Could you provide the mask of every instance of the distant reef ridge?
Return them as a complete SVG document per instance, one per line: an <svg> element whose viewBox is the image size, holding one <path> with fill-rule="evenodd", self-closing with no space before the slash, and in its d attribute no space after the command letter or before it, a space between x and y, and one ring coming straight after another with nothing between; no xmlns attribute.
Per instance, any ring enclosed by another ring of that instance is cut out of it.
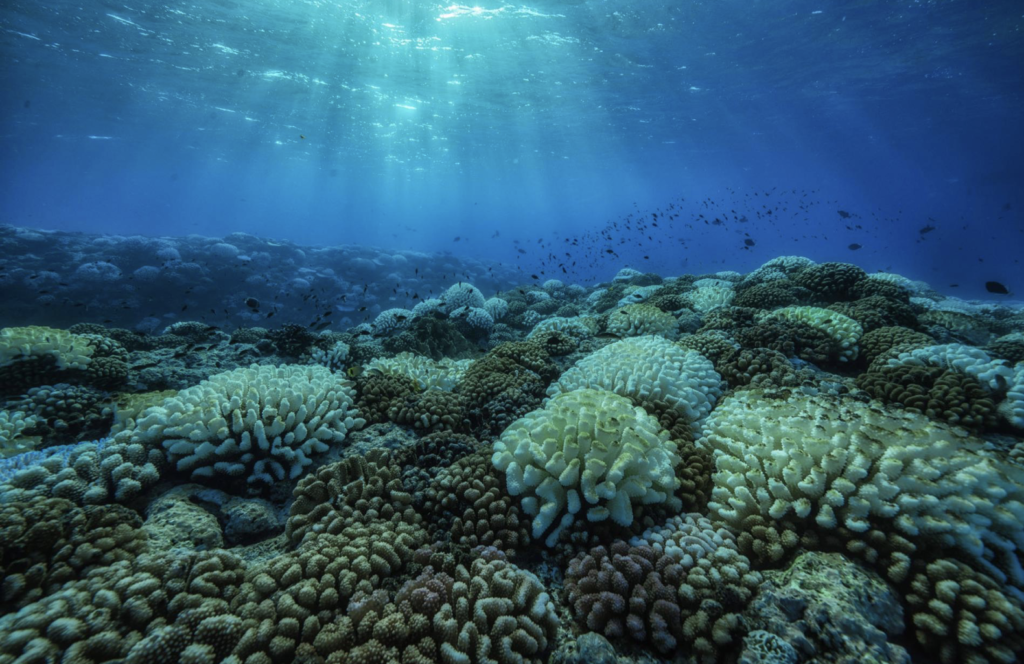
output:
<svg viewBox="0 0 1024 664"><path fill-rule="evenodd" d="M195 320L225 328L259 325L276 326L289 323L311 325L315 318L331 309L334 325L355 325L387 308L408 307L435 296L462 280L491 293L521 282L521 275L510 266L447 255L352 245L313 247L236 232L219 239L195 234L179 237L106 235L42 230L0 225L0 327L24 325L68 326L83 322L155 332L179 320Z"/></svg>

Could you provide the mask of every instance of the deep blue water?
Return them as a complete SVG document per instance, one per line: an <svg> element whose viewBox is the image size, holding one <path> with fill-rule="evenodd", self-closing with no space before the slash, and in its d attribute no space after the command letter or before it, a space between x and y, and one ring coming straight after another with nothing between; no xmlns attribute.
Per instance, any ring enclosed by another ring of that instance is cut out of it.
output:
<svg viewBox="0 0 1024 664"><path fill-rule="evenodd" d="M414 1L93 2L5 1L1 9L0 223L119 234L218 235L240 231L314 244L363 243L504 260L556 277L566 246L577 252L576 279L607 278L624 263L669 274L751 268L778 254L800 254L819 260L845 260L926 280L948 295L983 296L987 279L1024 291L1019 255L1024 244L1024 9L1020 2L799 0L686 2L571 1L465 5ZM662 222L641 232L624 218L647 218L660 208ZM665 221L670 203L679 216Z"/></svg>

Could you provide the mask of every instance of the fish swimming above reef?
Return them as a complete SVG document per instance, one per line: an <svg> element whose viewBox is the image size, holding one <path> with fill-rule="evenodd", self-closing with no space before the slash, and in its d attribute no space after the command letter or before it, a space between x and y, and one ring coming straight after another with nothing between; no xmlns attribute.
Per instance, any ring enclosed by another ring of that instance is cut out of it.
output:
<svg viewBox="0 0 1024 664"><path fill-rule="evenodd" d="M987 281L985 285L986 290L990 293L1005 295L1009 295L1010 293L1006 286L996 281Z"/></svg>

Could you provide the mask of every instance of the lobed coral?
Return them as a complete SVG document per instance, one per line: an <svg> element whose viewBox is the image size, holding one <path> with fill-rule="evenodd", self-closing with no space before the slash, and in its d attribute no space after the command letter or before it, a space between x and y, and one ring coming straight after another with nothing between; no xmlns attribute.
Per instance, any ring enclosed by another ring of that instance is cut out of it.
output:
<svg viewBox="0 0 1024 664"><path fill-rule="evenodd" d="M434 361L427 357L405 352L391 358L380 358L372 360L364 368L369 373L378 373L384 375L401 376L412 380L416 389L420 391L435 389L449 391L453 390L464 374L471 362L467 360L454 361L446 358L439 361Z"/></svg>
<svg viewBox="0 0 1024 664"><path fill-rule="evenodd" d="M716 468L710 508L712 517L738 530L740 547L760 561L778 561L800 544L832 543L880 568L889 579L899 583L909 576L912 562L922 555L955 555L1002 582L1024 590L1024 573L1019 556L1024 547L1024 469L1002 464L982 452L982 445L962 431L932 422L920 415L885 411L874 405L824 397L792 396L785 400L771 400L754 391L724 400L709 419L701 444L714 450Z"/></svg>
<svg viewBox="0 0 1024 664"><path fill-rule="evenodd" d="M673 339L678 334L678 325L676 320L672 315L652 306L644 304L631 304L620 308L609 314L606 328L608 333L620 337L636 337L648 335L655 335Z"/></svg>
<svg viewBox="0 0 1024 664"><path fill-rule="evenodd" d="M740 553L731 533L698 514L687 514L674 517L662 526L628 542L616 541L609 547L600 546L574 558L566 571L566 596L580 625L614 639L627 637L642 644L650 643L663 655L690 648L702 662L716 662L719 648L729 643L743 632L743 624L738 614L752 598L762 578L751 570L750 561Z"/></svg>
<svg viewBox="0 0 1024 664"><path fill-rule="evenodd" d="M492 464L506 474L507 489L512 496L522 496L523 511L533 517L532 536L554 547L562 530L571 525L582 510L590 523L610 520L624 527L633 522L632 503L682 505L674 494L679 485L674 470L679 461L675 444L654 419L622 397L610 392L588 389L578 389L553 397L545 407L513 423L495 444Z"/></svg>
<svg viewBox="0 0 1024 664"><path fill-rule="evenodd" d="M275 480L296 479L317 455L344 441L348 432L366 424L353 406L355 392L351 382L323 367L287 365L277 367L253 366L215 375L195 387L186 389L141 413L133 430L123 433L134 443L164 446L169 462L195 480L210 480L218 476L243 480L251 488L269 487Z"/></svg>
<svg viewBox="0 0 1024 664"><path fill-rule="evenodd" d="M972 377L939 367L924 367L897 365L859 375L856 380L857 386L884 403L900 405L908 411L923 414L932 419L963 427L977 433L996 425L996 407L986 390Z"/></svg>
<svg viewBox="0 0 1024 664"><path fill-rule="evenodd" d="M698 422L710 412L721 391L721 380L710 361L695 351L688 351L660 337L647 336L622 340L604 347L579 361L567 371L548 389L547 394L553 396L584 388L606 390L632 398L661 400L666 402L690 423Z"/></svg>

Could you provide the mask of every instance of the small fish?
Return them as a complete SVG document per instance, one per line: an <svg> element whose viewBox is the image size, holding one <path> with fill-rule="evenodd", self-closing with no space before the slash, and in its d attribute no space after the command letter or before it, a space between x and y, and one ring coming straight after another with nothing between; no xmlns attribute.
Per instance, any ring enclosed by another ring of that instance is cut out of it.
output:
<svg viewBox="0 0 1024 664"><path fill-rule="evenodd" d="M990 293L1005 295L1010 294L1010 292L1004 285L999 282L993 281L987 281L985 285L986 290Z"/></svg>
<svg viewBox="0 0 1024 664"><path fill-rule="evenodd" d="M260 306L260 301L254 297L250 297L245 300L245 305L252 309L258 309Z"/></svg>
<svg viewBox="0 0 1024 664"><path fill-rule="evenodd" d="M959 286L959 284L950 284L949 287L952 288L958 288Z"/></svg>
<svg viewBox="0 0 1024 664"><path fill-rule="evenodd" d="M520 254L525 254L527 253L526 250L525 250L521 248L517 248L517 252Z"/></svg>
<svg viewBox="0 0 1024 664"><path fill-rule="evenodd" d="M934 226L930 225L926 225L926 226L922 228L918 231L920 235L924 235L937 229Z"/></svg>
<svg viewBox="0 0 1024 664"><path fill-rule="evenodd" d="M459 242L461 240L461 236L456 236L453 241L455 242Z"/></svg>
<svg viewBox="0 0 1024 664"><path fill-rule="evenodd" d="M265 316L268 318L268 319L274 316L277 313L274 311L270 312Z"/></svg>
<svg viewBox="0 0 1024 664"><path fill-rule="evenodd" d="M854 251L858 250L862 248L862 245L855 243L851 243L853 244L848 245L848 249Z"/></svg>
<svg viewBox="0 0 1024 664"><path fill-rule="evenodd" d="M848 218L852 215L848 212L843 210L839 210L837 211L840 217L844 219Z"/></svg>
<svg viewBox="0 0 1024 664"><path fill-rule="evenodd" d="M531 274L531 278L535 280L539 280L539 279L538 275L534 274Z"/></svg>
<svg viewBox="0 0 1024 664"><path fill-rule="evenodd" d="M305 136L300 134L300 139L305 140L306 137Z"/></svg>
<svg viewBox="0 0 1024 664"><path fill-rule="evenodd" d="M365 306L358 308L359 313L360 312L362 312L366 310L368 308Z"/></svg>
<svg viewBox="0 0 1024 664"><path fill-rule="evenodd" d="M744 244L748 247L756 246L755 245L755 241L753 239L747 238L744 240Z"/></svg>
<svg viewBox="0 0 1024 664"><path fill-rule="evenodd" d="M362 372L362 367L358 366L349 367L346 371L346 374L351 378L355 378L359 376Z"/></svg>

